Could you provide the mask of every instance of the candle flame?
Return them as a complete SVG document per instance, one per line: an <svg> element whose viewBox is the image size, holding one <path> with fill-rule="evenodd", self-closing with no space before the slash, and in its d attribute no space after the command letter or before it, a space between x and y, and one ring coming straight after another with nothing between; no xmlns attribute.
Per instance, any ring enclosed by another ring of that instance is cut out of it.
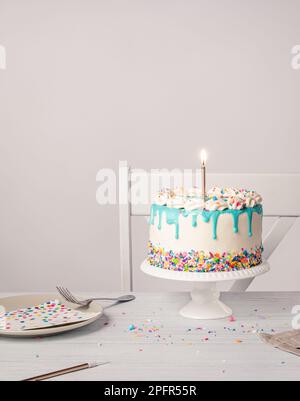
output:
<svg viewBox="0 0 300 401"><path fill-rule="evenodd" d="M200 154L201 164L204 168L206 166L207 162L207 154L206 150L203 149Z"/></svg>

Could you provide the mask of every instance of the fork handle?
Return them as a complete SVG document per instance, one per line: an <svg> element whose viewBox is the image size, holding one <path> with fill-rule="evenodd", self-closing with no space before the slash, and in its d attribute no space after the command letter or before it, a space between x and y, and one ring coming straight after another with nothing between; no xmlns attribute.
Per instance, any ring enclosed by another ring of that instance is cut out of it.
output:
<svg viewBox="0 0 300 401"><path fill-rule="evenodd" d="M87 300L90 301L99 301L103 300L101 301L106 300L116 301L119 299L117 298L94 298Z"/></svg>

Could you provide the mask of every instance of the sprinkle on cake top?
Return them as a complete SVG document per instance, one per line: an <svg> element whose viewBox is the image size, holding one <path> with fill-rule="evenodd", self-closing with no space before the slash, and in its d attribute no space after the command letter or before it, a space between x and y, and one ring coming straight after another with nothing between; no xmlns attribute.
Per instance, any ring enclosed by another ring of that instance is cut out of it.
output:
<svg viewBox="0 0 300 401"><path fill-rule="evenodd" d="M226 188L214 187L208 191L205 203L202 198L200 189L196 187L187 190L180 188L176 188L172 190L167 188L160 191L154 199L154 203L161 206L167 206L172 208L183 209L190 211L198 209L203 209L211 211L215 211L217 210L222 211L228 209L237 210L241 210L245 208L252 208L262 203L262 197L257 192L244 189Z"/></svg>

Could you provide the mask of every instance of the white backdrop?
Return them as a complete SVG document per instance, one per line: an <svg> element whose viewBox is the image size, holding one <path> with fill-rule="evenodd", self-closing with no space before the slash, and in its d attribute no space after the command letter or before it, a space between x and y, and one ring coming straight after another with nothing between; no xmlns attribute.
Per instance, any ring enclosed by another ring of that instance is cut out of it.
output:
<svg viewBox="0 0 300 401"><path fill-rule="evenodd" d="M295 0L58 0L0 0L0 44L7 48L7 70L0 70L0 194L0 291L49 290L59 283L83 290L120 289L117 206L100 207L95 200L97 171L102 168L117 168L119 160L127 160L137 168L195 168L199 147L206 147L210 154L210 171L215 172L299 172L300 71L292 68L292 48L300 42L300 2ZM274 271L256 282L253 289L281 290L299 290L300 266L296 254L300 227L295 227L272 259ZM147 228L142 220L135 222L135 269L146 253ZM143 277L137 270L135 277L136 289L157 289L166 284Z"/></svg>

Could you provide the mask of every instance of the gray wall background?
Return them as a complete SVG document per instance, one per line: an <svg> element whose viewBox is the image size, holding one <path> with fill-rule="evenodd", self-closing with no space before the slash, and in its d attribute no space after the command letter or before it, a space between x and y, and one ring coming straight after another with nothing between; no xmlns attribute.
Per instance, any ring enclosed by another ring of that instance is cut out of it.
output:
<svg viewBox="0 0 300 401"><path fill-rule="evenodd" d="M0 0L0 42L7 49L7 71L0 71L0 291L28 291L49 290L59 283L65 283L72 288L84 290L118 290L120 286L117 206L101 207L95 201L97 171L102 168L117 168L119 160L129 160L133 166L144 168L196 167L198 149L205 146L210 152L210 171L215 172L299 172L300 72L291 68L291 48L300 42L300 1L288 0ZM299 227L295 228L273 258L273 272L257 281L253 289L299 289L300 265L291 253L298 249ZM165 288L172 289L176 287L143 276L138 271L138 264L144 256L147 239L147 228L144 221L135 222L135 281L137 289Z"/></svg>

